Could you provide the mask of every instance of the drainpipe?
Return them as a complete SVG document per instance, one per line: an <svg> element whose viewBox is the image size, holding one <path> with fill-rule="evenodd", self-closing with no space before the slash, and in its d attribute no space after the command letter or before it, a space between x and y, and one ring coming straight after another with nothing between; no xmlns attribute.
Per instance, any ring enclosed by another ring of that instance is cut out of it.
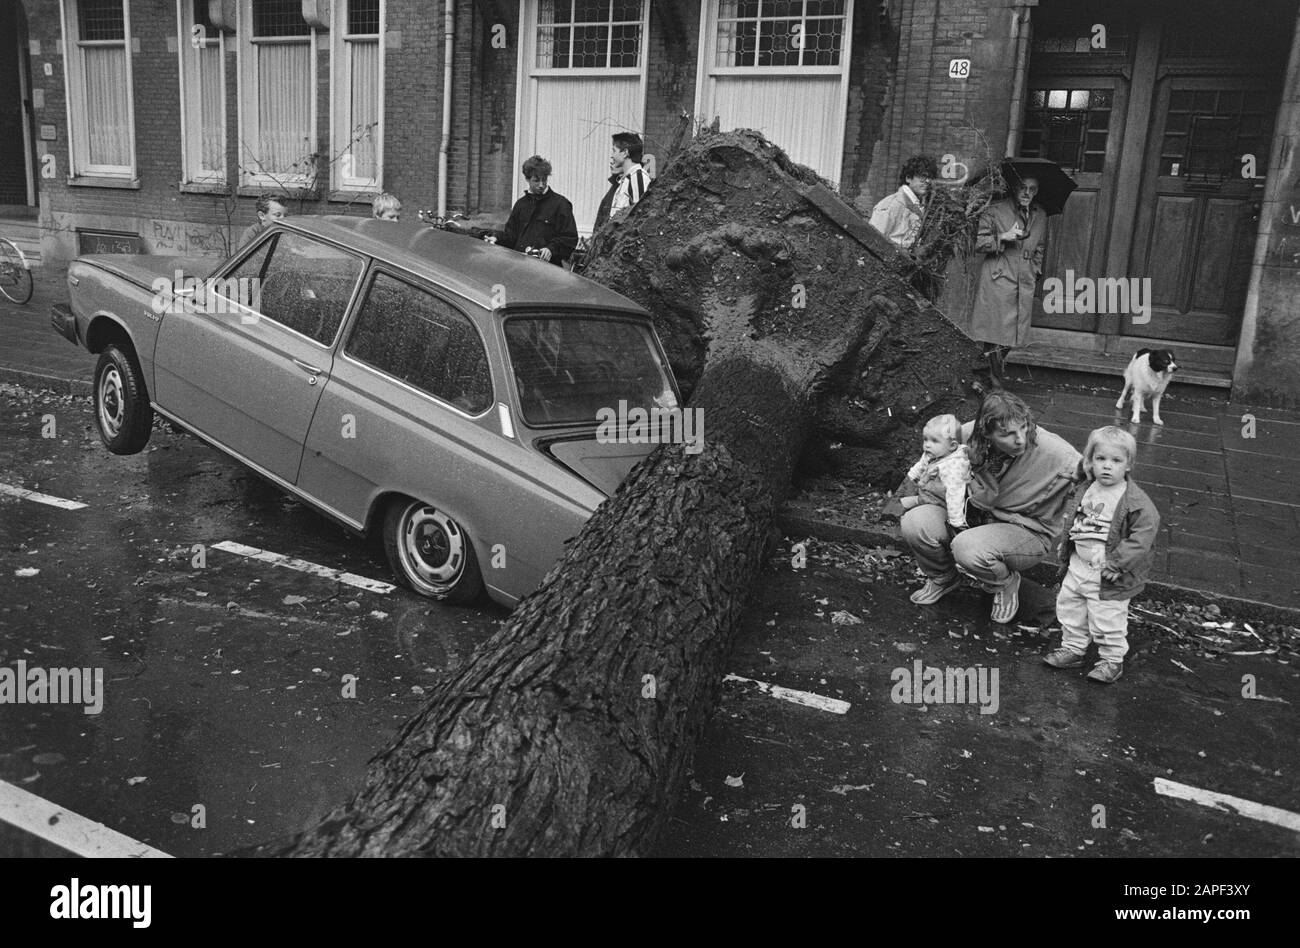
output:
<svg viewBox="0 0 1300 948"><path fill-rule="evenodd" d="M454 38L455 34L455 0L444 0L444 62L442 131L438 165L438 188L437 213L439 218L447 217L448 162L452 124L452 93Z"/></svg>
<svg viewBox="0 0 1300 948"><path fill-rule="evenodd" d="M1022 131L1027 68L1030 45L1030 14L1029 7L1013 7L1011 26L1012 37L1015 47L1015 62L1007 139L1005 155L1011 157L1017 155Z"/></svg>

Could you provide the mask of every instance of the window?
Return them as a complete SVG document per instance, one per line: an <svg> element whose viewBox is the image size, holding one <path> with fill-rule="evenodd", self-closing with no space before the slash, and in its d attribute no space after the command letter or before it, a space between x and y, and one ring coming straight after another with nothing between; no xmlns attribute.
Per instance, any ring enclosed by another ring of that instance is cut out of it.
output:
<svg viewBox="0 0 1300 948"><path fill-rule="evenodd" d="M262 316L310 338L325 347L332 345L362 270L362 261L350 254L295 233L283 232L270 238L226 276L225 285L214 284L214 290L227 296L232 289L257 303L256 310ZM234 298L233 303L246 302ZM238 311L233 305L229 312Z"/></svg>
<svg viewBox="0 0 1300 948"><path fill-rule="evenodd" d="M1182 176L1195 183L1218 184L1240 173L1242 154L1255 154L1257 176L1264 176L1270 151L1273 104L1264 89L1173 89L1170 94L1161 153L1160 174Z"/></svg>
<svg viewBox="0 0 1300 948"><path fill-rule="evenodd" d="M563 69L592 68L639 68L643 9L642 0L540 0L538 10L537 67Z"/></svg>
<svg viewBox="0 0 1300 948"><path fill-rule="evenodd" d="M846 15L844 0L721 0L718 10L715 67L839 67L845 29Z"/></svg>
<svg viewBox="0 0 1300 948"><path fill-rule="evenodd" d="M73 175L94 175L130 178L135 177L129 14L124 0L66 0L63 6L64 17L63 34L66 40L67 89Z"/></svg>
<svg viewBox="0 0 1300 948"><path fill-rule="evenodd" d="M1041 89L1030 89L1020 152L1022 157L1041 157L1056 161L1067 172L1100 173L1104 167L1114 92L1109 89Z"/></svg>
<svg viewBox="0 0 1300 948"><path fill-rule="evenodd" d="M350 356L470 414L478 414L490 407L494 399L491 377L484 345L470 320L444 300L416 286L381 272L372 280L355 327L345 347Z"/></svg>
<svg viewBox="0 0 1300 948"><path fill-rule="evenodd" d="M277 188L311 187L315 184L316 120L316 33L302 17L300 0L252 0L251 4L239 3L240 109L240 134L239 161L242 185Z"/></svg>
<svg viewBox="0 0 1300 948"><path fill-rule="evenodd" d="M381 0L345 0L335 5L334 44L331 58L334 63L331 148L330 155L334 159L332 180L334 188L352 190L379 190L382 179L383 46L381 42L383 13Z"/></svg>
<svg viewBox="0 0 1300 948"><path fill-rule="evenodd" d="M182 144L183 156L182 181L186 183L226 184L226 135L225 52L223 36L207 16L208 0L178 0L178 50L180 65Z"/></svg>
<svg viewBox="0 0 1300 948"><path fill-rule="evenodd" d="M643 325L630 321L590 318L529 318L511 318L505 325L506 340L524 419L530 424L596 424L601 408L618 409L619 402L649 410L657 403L665 408L673 390L649 330Z"/></svg>

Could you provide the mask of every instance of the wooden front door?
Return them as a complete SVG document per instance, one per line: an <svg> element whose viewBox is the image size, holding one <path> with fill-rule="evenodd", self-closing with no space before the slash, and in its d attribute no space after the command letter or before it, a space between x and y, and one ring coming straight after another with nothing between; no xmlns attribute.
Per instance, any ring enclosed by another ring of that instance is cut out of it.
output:
<svg viewBox="0 0 1300 948"><path fill-rule="evenodd" d="M1296 0L1267 0L1231 11L1210 0L1155 1L1143 8L1112 0L1043 0L1036 12L1020 155L1055 159L1079 184L1062 215L1051 217L1044 277L1144 280L1140 313L1045 313L1039 295L1033 326L1048 329L1228 347L1235 346L1240 329L1275 116L1291 32L1276 25L1295 23ZM1096 23L1109 26L1106 46L1095 45ZM1104 344L1105 352L1125 348Z"/></svg>
<svg viewBox="0 0 1300 948"><path fill-rule="evenodd" d="M1265 83L1239 78L1169 76L1160 82L1144 163L1142 190L1130 263L1132 275L1151 278L1152 310L1147 325L1121 322L1120 332L1167 340L1234 346L1238 337L1254 244L1276 97ZM1258 177L1244 178L1252 163Z"/></svg>
<svg viewBox="0 0 1300 948"><path fill-rule="evenodd" d="M1063 280L1104 277L1113 205L1113 193L1128 99L1128 84L1114 77L1074 75L1036 77L1030 84L1021 153L1053 159L1063 166L1079 186L1067 201L1063 214L1050 216L1043 277ZM1100 329L1096 316L1085 314L1046 313L1041 296L1036 300L1034 326L1095 332Z"/></svg>

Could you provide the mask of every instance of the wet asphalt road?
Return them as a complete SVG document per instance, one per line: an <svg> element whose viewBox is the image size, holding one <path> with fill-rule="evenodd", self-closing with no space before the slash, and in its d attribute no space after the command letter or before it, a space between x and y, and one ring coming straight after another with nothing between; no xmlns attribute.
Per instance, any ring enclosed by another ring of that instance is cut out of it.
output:
<svg viewBox="0 0 1300 948"><path fill-rule="evenodd" d="M0 495L0 664L105 668L106 698L99 716L68 706L0 705L0 778L173 855L211 855L285 835L314 822L357 787L368 759L421 704L422 691L465 658L507 615L495 606L447 607L399 590L385 596L211 549L225 539L389 582L383 556L193 438L157 427L147 452L126 459L108 455L92 429L88 400L40 396L0 386L0 482L89 504L75 512ZM748 613L731 672L851 703L846 715L799 706L730 683L658 851L665 855L1300 855L1300 833L1154 793L1153 780L1161 777L1299 813L1300 673L1277 656L1202 658L1136 631L1126 676L1111 688L1085 682L1081 671L1050 671L1038 659L1055 640L1043 633L989 623L986 597L967 589L926 610L909 604L910 569L894 557L814 544L806 568L794 569L787 554L774 558ZM978 705L909 705L891 701L892 671L923 664L998 669L998 710L981 715ZM1255 674L1259 694L1282 701L1244 700L1240 676ZM48 415L54 415L56 438L40 437ZM346 675L356 676L355 697L344 697ZM204 545L206 564L194 566L195 544ZM864 621L834 624L840 610ZM192 826L199 805L206 826Z"/></svg>

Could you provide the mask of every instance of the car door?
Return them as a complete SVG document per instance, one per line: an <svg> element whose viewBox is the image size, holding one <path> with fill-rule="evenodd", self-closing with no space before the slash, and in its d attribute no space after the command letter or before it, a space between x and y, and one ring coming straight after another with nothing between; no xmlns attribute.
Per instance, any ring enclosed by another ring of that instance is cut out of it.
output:
<svg viewBox="0 0 1300 948"><path fill-rule="evenodd" d="M251 464L288 483L296 483L304 443L316 406L332 367L332 346L365 266L362 258L308 236L287 230L273 233L164 317L156 347L155 400L161 409Z"/></svg>

